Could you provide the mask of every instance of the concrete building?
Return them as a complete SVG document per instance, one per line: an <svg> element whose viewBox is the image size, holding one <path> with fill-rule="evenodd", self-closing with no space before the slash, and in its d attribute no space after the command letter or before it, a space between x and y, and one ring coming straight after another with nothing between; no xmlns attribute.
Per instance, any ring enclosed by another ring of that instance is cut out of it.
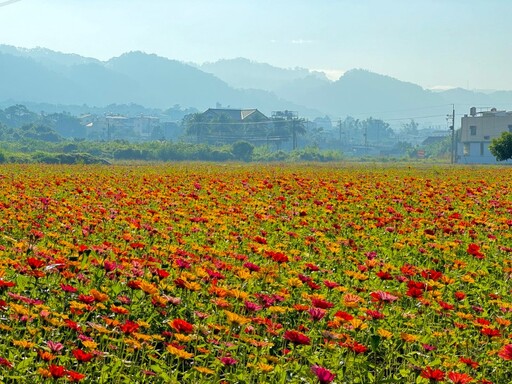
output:
<svg viewBox="0 0 512 384"><path fill-rule="evenodd" d="M493 108L489 111L477 112L475 107L471 107L469 115L462 116L461 123L460 140L457 141L457 162L464 164L493 164L498 163L489 150L489 146L492 140L500 136L504 132L512 132L512 112L508 111L500 111Z"/></svg>

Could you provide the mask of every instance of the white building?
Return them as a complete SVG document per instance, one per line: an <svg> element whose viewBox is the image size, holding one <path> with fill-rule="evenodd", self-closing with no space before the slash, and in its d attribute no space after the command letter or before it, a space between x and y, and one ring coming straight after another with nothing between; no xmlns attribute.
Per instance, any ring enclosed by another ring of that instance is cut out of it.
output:
<svg viewBox="0 0 512 384"><path fill-rule="evenodd" d="M503 132L512 132L512 112L508 111L499 111L494 108L488 111L477 112L475 107L470 109L470 115L465 115L461 120L461 126L460 139L457 143L457 162L462 164L467 163L490 164L498 163L489 150L489 146L494 138L500 137Z"/></svg>

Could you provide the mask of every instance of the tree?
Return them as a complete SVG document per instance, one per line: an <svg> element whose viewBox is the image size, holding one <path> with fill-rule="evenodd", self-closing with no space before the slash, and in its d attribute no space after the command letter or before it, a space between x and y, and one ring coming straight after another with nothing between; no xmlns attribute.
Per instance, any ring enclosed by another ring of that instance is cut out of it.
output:
<svg viewBox="0 0 512 384"><path fill-rule="evenodd" d="M409 123L403 123L402 126L402 132L405 134L412 135L416 135L418 134L418 130L419 124L412 119L411 119Z"/></svg>
<svg viewBox="0 0 512 384"><path fill-rule="evenodd" d="M206 133L208 126L206 125L206 121L202 113L194 113L184 117L183 122L184 127L185 125L185 130L187 135L195 135L198 143L200 142Z"/></svg>
<svg viewBox="0 0 512 384"><path fill-rule="evenodd" d="M246 161L250 161L254 150L254 146L248 142L246 141L236 141L232 146L232 152L236 159Z"/></svg>
<svg viewBox="0 0 512 384"><path fill-rule="evenodd" d="M496 159L498 161L504 161L512 159L512 133L508 132L503 132L501 136L493 139L489 149L492 154Z"/></svg>

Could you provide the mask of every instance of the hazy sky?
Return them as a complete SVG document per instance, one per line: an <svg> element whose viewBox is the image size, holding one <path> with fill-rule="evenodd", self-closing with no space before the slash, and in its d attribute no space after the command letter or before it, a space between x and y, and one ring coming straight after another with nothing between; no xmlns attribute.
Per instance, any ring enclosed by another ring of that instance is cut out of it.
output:
<svg viewBox="0 0 512 384"><path fill-rule="evenodd" d="M438 86L456 86L473 89L512 89L512 0L506 0L224 0L0 0L0 43L29 48L40 46L64 52L76 53L105 60L127 51L140 50L178 60L199 63L226 58L244 57L282 67L299 67L327 70L332 74L340 74L352 68L362 68L415 83L427 88Z"/></svg>

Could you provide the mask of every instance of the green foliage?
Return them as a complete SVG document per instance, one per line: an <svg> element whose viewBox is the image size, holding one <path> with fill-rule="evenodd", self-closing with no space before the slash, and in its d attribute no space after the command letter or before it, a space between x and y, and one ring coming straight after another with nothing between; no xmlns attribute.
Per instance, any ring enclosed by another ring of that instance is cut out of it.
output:
<svg viewBox="0 0 512 384"><path fill-rule="evenodd" d="M240 160L246 161L246 162L251 160L254 149L253 145L246 141L238 141L232 145L232 152L235 158L235 159Z"/></svg>
<svg viewBox="0 0 512 384"><path fill-rule="evenodd" d="M492 154L496 159L498 161L504 161L512 159L512 133L507 132L503 132L501 136L498 138L493 139L489 149Z"/></svg>

